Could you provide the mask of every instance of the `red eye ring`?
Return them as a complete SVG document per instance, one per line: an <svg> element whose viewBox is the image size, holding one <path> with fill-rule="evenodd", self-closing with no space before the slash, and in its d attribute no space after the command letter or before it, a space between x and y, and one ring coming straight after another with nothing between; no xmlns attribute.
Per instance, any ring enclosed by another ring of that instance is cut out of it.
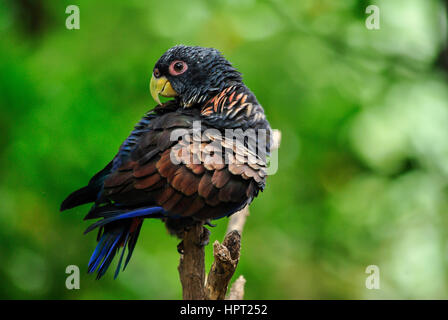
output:
<svg viewBox="0 0 448 320"><path fill-rule="evenodd" d="M188 69L188 65L184 62L179 60L176 60L171 63L169 67L169 73L174 76L175 76L179 75L183 73Z"/></svg>

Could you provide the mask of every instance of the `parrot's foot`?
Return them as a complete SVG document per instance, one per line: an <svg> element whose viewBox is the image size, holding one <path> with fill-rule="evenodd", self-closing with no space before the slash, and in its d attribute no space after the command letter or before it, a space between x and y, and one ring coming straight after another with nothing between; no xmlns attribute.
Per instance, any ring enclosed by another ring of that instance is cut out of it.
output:
<svg viewBox="0 0 448 320"><path fill-rule="evenodd" d="M184 244L183 239L177 246L177 250L179 254L184 254Z"/></svg>
<svg viewBox="0 0 448 320"><path fill-rule="evenodd" d="M206 228L204 226L201 234L196 245L199 247L203 247L209 244L210 237L211 231ZM182 240L177 246L177 250L179 254L184 254L184 240ZM189 232L187 231L191 230L191 227L186 227L184 230L184 232Z"/></svg>
<svg viewBox="0 0 448 320"><path fill-rule="evenodd" d="M207 228L203 227L203 231L201 235L198 243L196 244L200 247L203 247L209 244L210 236L211 232Z"/></svg>
<svg viewBox="0 0 448 320"><path fill-rule="evenodd" d="M209 219L205 221L204 224L205 225L212 227L216 227L216 224L212 224L210 219Z"/></svg>

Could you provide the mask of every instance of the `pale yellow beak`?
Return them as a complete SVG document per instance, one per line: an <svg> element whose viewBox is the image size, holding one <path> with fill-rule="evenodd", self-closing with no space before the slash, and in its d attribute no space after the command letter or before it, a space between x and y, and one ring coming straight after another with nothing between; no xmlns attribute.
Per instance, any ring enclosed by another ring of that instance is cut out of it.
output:
<svg viewBox="0 0 448 320"><path fill-rule="evenodd" d="M166 77L162 76L163 77L155 78L153 74L150 83L150 89L151 95L156 102L160 105L161 103L159 97L159 95L166 97L173 97L178 95L176 91L172 88L171 84Z"/></svg>

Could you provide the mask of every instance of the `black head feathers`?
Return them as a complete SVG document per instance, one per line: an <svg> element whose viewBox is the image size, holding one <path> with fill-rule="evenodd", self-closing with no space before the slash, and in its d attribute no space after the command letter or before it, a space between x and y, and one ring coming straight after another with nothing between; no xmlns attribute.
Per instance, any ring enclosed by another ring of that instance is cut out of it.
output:
<svg viewBox="0 0 448 320"><path fill-rule="evenodd" d="M213 48L207 48L195 46L194 47L178 45L171 48L162 55L155 65L153 72L154 78L166 77L174 90L177 97L183 106L191 106L197 103L201 103L215 95L223 89L229 86L242 83L242 78L240 73L223 56L219 51Z"/></svg>

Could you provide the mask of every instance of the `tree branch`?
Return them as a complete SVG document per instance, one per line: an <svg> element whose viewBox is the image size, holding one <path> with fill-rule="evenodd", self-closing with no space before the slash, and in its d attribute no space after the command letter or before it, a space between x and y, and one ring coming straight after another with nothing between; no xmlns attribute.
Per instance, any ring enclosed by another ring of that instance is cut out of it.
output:
<svg viewBox="0 0 448 320"><path fill-rule="evenodd" d="M205 257L205 253L204 246L200 244L202 243L205 235L208 231L200 224L196 224L187 231L185 233L183 239L183 253L180 257L180 262L178 268L183 291L183 300L203 300L205 297L204 293L205 271L205 265L204 261Z"/></svg>
<svg viewBox="0 0 448 320"><path fill-rule="evenodd" d="M229 297L228 295L227 300L243 300L244 296L244 288L246 281L246 280L241 274L236 281L233 284L230 290Z"/></svg>
<svg viewBox="0 0 448 320"><path fill-rule="evenodd" d="M231 232L233 230L237 230L240 234L241 235L247 218L249 215L249 209L247 205L245 208L241 210L234 214L230 217L227 229L227 233Z"/></svg>
<svg viewBox="0 0 448 320"><path fill-rule="evenodd" d="M227 233L222 244L217 241L214 244L214 260L207 278L207 282L205 288L205 294L207 299L212 300L223 300L226 294L228 285L235 271L239 261L241 237L240 233L236 230L232 230L231 232Z"/></svg>

